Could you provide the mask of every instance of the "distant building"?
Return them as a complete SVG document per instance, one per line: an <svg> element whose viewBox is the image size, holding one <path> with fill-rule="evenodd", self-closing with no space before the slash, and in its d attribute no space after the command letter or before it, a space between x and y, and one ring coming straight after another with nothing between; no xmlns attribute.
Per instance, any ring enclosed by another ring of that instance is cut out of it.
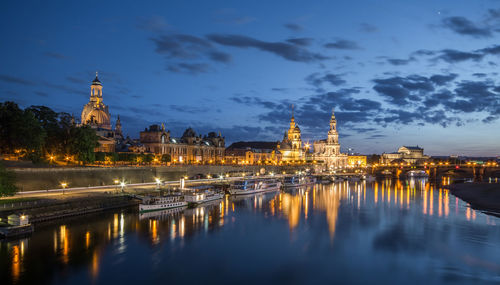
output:
<svg viewBox="0 0 500 285"><path fill-rule="evenodd" d="M330 129L328 133L327 139L316 141L313 144L314 151L313 155L314 159L319 163L321 162L325 167L327 169L331 169L339 167L346 167L348 164L348 155L340 153L340 149L339 136L337 130L337 122L333 110L330 121Z"/></svg>
<svg viewBox="0 0 500 285"><path fill-rule="evenodd" d="M348 165L352 167L362 167L366 166L367 162L367 156L361 155L348 155Z"/></svg>
<svg viewBox="0 0 500 285"><path fill-rule="evenodd" d="M277 148L278 142L272 142L253 141L249 142L237 142L230 145L225 151L225 159L226 163L247 164L275 164L279 163L282 159L281 153Z"/></svg>
<svg viewBox="0 0 500 285"><path fill-rule="evenodd" d="M171 137L170 132L165 130L165 125L152 125L140 133L140 142L145 148L146 152L162 155L166 154L170 155L172 162L187 163L213 163L220 162L224 159L225 139L219 132L218 136L214 131L205 136L197 135L192 128L186 129L182 136L178 138Z"/></svg>
<svg viewBox="0 0 500 285"><path fill-rule="evenodd" d="M306 159L306 153L302 147L301 132L299 126L295 122L294 116L292 110L292 115L289 130L285 131L283 139L278 145L278 150L281 152L283 161L298 161Z"/></svg>
<svg viewBox="0 0 500 285"><path fill-rule="evenodd" d="M385 164L390 163L405 163L418 164L423 162L429 159L429 156L424 155L424 149L418 146L401 146L397 152L391 153L383 153L381 157L381 163Z"/></svg>
<svg viewBox="0 0 500 285"><path fill-rule="evenodd" d="M119 140L123 139L121 122L120 122L119 116L117 120L115 130L112 130L110 119L110 114L108 108L108 106L103 103L102 90L102 86L96 71L96 76L91 85L91 94L89 102L83 108L81 116L81 124L90 126L97 131L95 132L99 137L99 142L100 146L95 149L96 152L115 152L115 146Z"/></svg>

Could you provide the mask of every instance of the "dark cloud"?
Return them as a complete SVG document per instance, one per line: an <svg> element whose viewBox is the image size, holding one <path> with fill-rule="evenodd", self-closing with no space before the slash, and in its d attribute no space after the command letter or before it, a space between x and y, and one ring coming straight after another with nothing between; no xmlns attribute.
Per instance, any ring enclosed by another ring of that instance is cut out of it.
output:
<svg viewBox="0 0 500 285"><path fill-rule="evenodd" d="M144 30L151 31L156 33L160 33L166 31L169 27L169 26L165 18L161 16L155 15L152 16L148 18L139 19L137 26L137 28Z"/></svg>
<svg viewBox="0 0 500 285"><path fill-rule="evenodd" d="M447 17L442 20L442 24L445 28L449 29L458 34L463 35L470 36L478 38L491 37L492 33L491 28L487 26L481 26L477 25L464 17Z"/></svg>
<svg viewBox="0 0 500 285"><path fill-rule="evenodd" d="M320 88L323 84L324 83L328 83L332 85L333 86L338 86L346 83L346 82L342 77L342 75L338 74L327 73L323 75L322 75L318 73L313 73L305 78L306 82L316 87L316 88Z"/></svg>
<svg viewBox="0 0 500 285"><path fill-rule="evenodd" d="M284 27L292 31L297 32L302 30L303 28L303 27L297 24L293 23L288 23L284 25Z"/></svg>
<svg viewBox="0 0 500 285"><path fill-rule="evenodd" d="M48 97L49 94L45 92L40 91L36 91L34 92L37 96L44 97Z"/></svg>
<svg viewBox="0 0 500 285"><path fill-rule="evenodd" d="M0 81L2 81L8 83L20 84L21 85L34 86L35 84L34 82L21 78L8 75L1 75L0 73Z"/></svg>
<svg viewBox="0 0 500 285"><path fill-rule="evenodd" d="M483 53L471 52L466 52L450 49L446 49L439 52L439 56L436 57L436 59L440 59L449 63L455 63L464 61L469 60L477 61L481 60L484 56L484 54Z"/></svg>
<svg viewBox="0 0 500 285"><path fill-rule="evenodd" d="M160 54L164 55L168 58L195 59L199 59L203 54L210 52L212 50L212 46L210 42L204 39L195 36L184 34L174 34L172 35L164 35L150 39L155 43L156 47L156 52Z"/></svg>
<svg viewBox="0 0 500 285"><path fill-rule="evenodd" d="M67 79L67 80L72 83L81 84L86 84L89 82L78 77L69 76L65 78Z"/></svg>
<svg viewBox="0 0 500 285"><path fill-rule="evenodd" d="M213 34L206 36L209 40L220 45L242 48L253 48L272 53L288 60L300 62L314 62L329 59L327 57L317 53L311 52L304 48L287 42L267 42L241 35L228 35Z"/></svg>
<svg viewBox="0 0 500 285"><path fill-rule="evenodd" d="M452 74L444 75L434 75L429 78L433 83L439 86L444 85L456 79L458 76L457 74L451 73Z"/></svg>
<svg viewBox="0 0 500 285"><path fill-rule="evenodd" d="M331 42L324 44L324 47L332 49L355 50L358 49L360 49L360 48L356 42L347 40L340 39L333 42Z"/></svg>
<svg viewBox="0 0 500 285"><path fill-rule="evenodd" d="M176 64L168 65L166 69L169 71L179 73L186 73L196 75L194 74L206 73L210 71L210 68L208 64L200 63L178 63Z"/></svg>
<svg viewBox="0 0 500 285"><path fill-rule="evenodd" d="M414 101L419 101L422 94L429 92L434 91L434 86L432 81L428 78L417 75L411 75L406 77L401 77L397 76L383 79L376 79L373 81L377 84L372 88L379 93L378 94L386 98L389 103L400 106L408 105Z"/></svg>
<svg viewBox="0 0 500 285"><path fill-rule="evenodd" d="M54 52L46 52L45 51L44 56L57 59L67 59L68 57L62 54Z"/></svg>
<svg viewBox="0 0 500 285"><path fill-rule="evenodd" d="M231 55L223 52L215 51L213 51L209 53L211 59L215 61L226 63L230 62L232 58L231 59Z"/></svg>
<svg viewBox="0 0 500 285"><path fill-rule="evenodd" d="M407 59L398 59L390 58L386 60L391 64L397 66L406 65L415 60L415 58L411 57Z"/></svg>
<svg viewBox="0 0 500 285"><path fill-rule="evenodd" d="M287 40L287 42L300 46L310 46L313 41L313 39L311 38L291 38Z"/></svg>
<svg viewBox="0 0 500 285"><path fill-rule="evenodd" d="M206 108L204 107L200 107L185 105L170 105L169 107L171 110L183 113L197 113L206 112Z"/></svg>
<svg viewBox="0 0 500 285"><path fill-rule="evenodd" d="M378 28L375 26L371 24L367 23L361 23L360 26L360 30L367 33L373 33L378 31Z"/></svg>

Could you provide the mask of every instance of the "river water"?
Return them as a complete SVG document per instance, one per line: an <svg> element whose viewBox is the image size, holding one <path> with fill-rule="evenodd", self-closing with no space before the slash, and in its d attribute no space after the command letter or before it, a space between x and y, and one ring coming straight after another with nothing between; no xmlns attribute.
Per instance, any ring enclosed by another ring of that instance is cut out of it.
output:
<svg viewBox="0 0 500 285"><path fill-rule="evenodd" d="M213 284L324 284L328 283L395 284L443 284L500 283L500 219L474 210L446 190L435 187L422 180L410 181L394 181L386 180L372 183L356 182L344 182L242 197L227 197L220 202L193 209L179 209L140 216L135 209L121 210L64 220L37 226L32 236L24 239L0 243L0 277L3 284Z"/></svg>

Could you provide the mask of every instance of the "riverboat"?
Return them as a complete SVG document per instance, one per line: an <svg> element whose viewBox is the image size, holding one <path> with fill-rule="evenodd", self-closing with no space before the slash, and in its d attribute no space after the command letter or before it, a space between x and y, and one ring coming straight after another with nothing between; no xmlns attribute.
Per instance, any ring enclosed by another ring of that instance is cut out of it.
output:
<svg viewBox="0 0 500 285"><path fill-rule="evenodd" d="M422 170L412 170L408 172L407 175L408 178L428 178L429 176L429 175L426 171Z"/></svg>
<svg viewBox="0 0 500 285"><path fill-rule="evenodd" d="M308 185L313 184L316 182L316 178L312 176L289 176L284 178L284 184L283 182L284 187L295 187L304 186Z"/></svg>
<svg viewBox="0 0 500 285"><path fill-rule="evenodd" d="M185 192L184 197L186 202L190 205L197 205L208 202L222 199L225 194L215 191L213 187L209 186L202 186L200 187L185 188L181 191Z"/></svg>
<svg viewBox="0 0 500 285"><path fill-rule="evenodd" d="M268 191L275 191L281 189L281 182L275 179L246 179L244 180L236 181L230 186L229 193L232 195L242 195L251 194Z"/></svg>
<svg viewBox="0 0 500 285"><path fill-rule="evenodd" d="M162 210L186 206L188 204L185 200L184 195L168 195L170 196L150 197L144 198L141 204L139 204L139 210L141 213L144 212Z"/></svg>

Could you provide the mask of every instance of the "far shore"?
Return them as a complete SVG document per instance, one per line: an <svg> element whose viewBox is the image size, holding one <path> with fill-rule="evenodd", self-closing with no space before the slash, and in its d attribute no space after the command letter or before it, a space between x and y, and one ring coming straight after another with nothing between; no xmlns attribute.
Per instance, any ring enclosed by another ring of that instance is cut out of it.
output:
<svg viewBox="0 0 500 285"><path fill-rule="evenodd" d="M473 209L483 211L490 212L491 214L500 215L500 184L496 184L479 182L477 183L469 183L453 184L448 186L451 191L451 193L464 201L470 204Z"/></svg>

